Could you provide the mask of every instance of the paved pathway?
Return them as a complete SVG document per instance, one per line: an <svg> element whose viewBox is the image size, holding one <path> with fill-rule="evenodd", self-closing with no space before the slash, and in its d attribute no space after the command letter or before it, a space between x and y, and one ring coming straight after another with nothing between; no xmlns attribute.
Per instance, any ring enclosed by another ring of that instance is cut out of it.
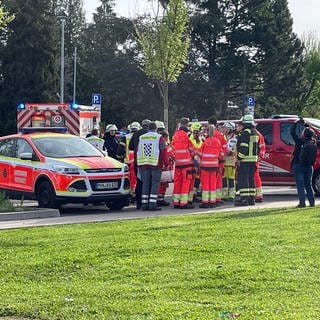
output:
<svg viewBox="0 0 320 320"><path fill-rule="evenodd" d="M136 210L133 206L124 209L120 211L110 211L104 206L89 207L70 205L66 206L60 217L33 219L26 220L4 221L0 222L0 229L9 229L25 227L30 227L56 225L80 223L106 221L137 219L162 215L164 216L188 214L201 214L211 212L218 212L250 210L255 210L270 208L277 208L294 207L297 203L297 196L295 190L286 188L281 189L277 188L269 188L265 190L265 197L263 203L247 207L235 207L232 202L227 202L221 207L214 209L200 209L196 203L196 209L184 210L173 209L172 206L163 208L163 210L158 212L152 212ZM316 204L320 205L320 200L316 200ZM30 203L31 205L35 205L35 203Z"/></svg>

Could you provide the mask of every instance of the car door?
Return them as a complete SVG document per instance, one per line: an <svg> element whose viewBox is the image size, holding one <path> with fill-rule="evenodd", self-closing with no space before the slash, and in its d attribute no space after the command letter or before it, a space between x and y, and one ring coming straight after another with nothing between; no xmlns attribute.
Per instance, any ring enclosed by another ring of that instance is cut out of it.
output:
<svg viewBox="0 0 320 320"><path fill-rule="evenodd" d="M274 124L272 121L268 122L262 121L264 122L258 122L257 127L257 129L264 137L266 147L266 151L263 159L261 159L259 164L260 170L260 175L262 179L264 182L273 180L274 166L273 164L275 155L274 152L275 147L274 146Z"/></svg>
<svg viewBox="0 0 320 320"><path fill-rule="evenodd" d="M33 160L35 159L35 154L32 147L27 140L21 138L17 138L15 145L14 162L14 166L12 166L12 179L11 183L13 188L20 191L25 192L32 192L33 188L35 168L36 164ZM22 158L24 156L30 154L31 159Z"/></svg>
<svg viewBox="0 0 320 320"><path fill-rule="evenodd" d="M291 119L285 119L279 122L279 135L277 139L277 144L275 149L276 155L275 159L274 170L275 176L279 178L280 184L290 184L294 185L295 182L291 166L292 155L294 148L295 143L293 138L291 134L292 127L295 121ZM296 132L297 136L300 136L304 128L303 125L298 124L296 127Z"/></svg>
<svg viewBox="0 0 320 320"><path fill-rule="evenodd" d="M0 140L0 189L5 189L7 190L11 188L11 166L13 157L15 141L14 142L14 139L7 138L9 139L4 139Z"/></svg>

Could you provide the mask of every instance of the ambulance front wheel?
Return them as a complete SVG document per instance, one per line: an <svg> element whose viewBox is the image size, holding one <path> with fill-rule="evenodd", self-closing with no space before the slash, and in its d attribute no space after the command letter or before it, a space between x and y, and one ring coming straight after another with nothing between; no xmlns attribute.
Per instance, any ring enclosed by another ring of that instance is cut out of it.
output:
<svg viewBox="0 0 320 320"><path fill-rule="evenodd" d="M129 200L110 200L105 202L106 206L111 210L120 210L124 207L129 205Z"/></svg>
<svg viewBox="0 0 320 320"><path fill-rule="evenodd" d="M59 206L56 201L55 198L56 197L54 189L52 185L49 181L44 181L39 184L37 191L37 200L40 208L59 208Z"/></svg>
<svg viewBox="0 0 320 320"><path fill-rule="evenodd" d="M314 192L316 196L320 196L320 169L318 169L314 171L312 179L312 185Z"/></svg>

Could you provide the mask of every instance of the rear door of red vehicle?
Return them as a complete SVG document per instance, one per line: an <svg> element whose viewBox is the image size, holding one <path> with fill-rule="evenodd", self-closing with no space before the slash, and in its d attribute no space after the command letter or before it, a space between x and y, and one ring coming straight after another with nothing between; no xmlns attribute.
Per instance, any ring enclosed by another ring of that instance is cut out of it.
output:
<svg viewBox="0 0 320 320"><path fill-rule="evenodd" d="M294 180L291 168L291 157L294 147L294 142L291 134L291 130L294 120L290 119L272 119L266 120L258 121L257 129L264 135L266 143L266 153L260 164L260 172L264 185L294 185Z"/></svg>

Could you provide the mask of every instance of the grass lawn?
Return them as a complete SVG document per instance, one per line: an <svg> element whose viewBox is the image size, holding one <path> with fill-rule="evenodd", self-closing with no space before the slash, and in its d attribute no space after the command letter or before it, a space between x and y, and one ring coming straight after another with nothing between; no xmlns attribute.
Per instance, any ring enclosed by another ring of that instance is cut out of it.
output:
<svg viewBox="0 0 320 320"><path fill-rule="evenodd" d="M36 319L157 319L197 319L202 320L217 319L291 319L320 319L320 309L320 227L320 212L318 208L304 209L282 209L181 216L152 218L140 220L33 228L0 231L0 317Z"/></svg>

